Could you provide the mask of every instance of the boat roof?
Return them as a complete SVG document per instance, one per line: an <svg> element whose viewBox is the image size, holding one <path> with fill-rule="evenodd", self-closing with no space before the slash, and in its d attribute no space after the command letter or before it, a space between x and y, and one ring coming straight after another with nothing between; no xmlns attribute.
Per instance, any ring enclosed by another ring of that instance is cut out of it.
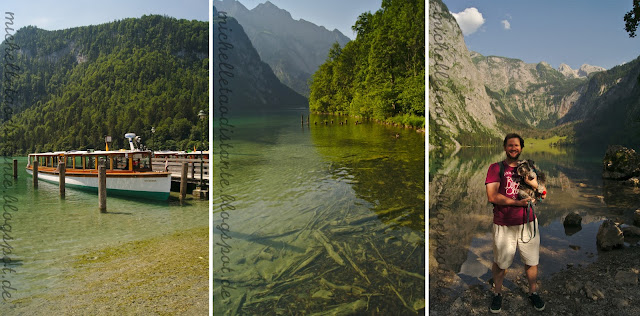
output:
<svg viewBox="0 0 640 316"><path fill-rule="evenodd" d="M75 150L71 151L58 151L54 152L36 153L29 154L29 156L44 156L77 155L108 155L131 154L150 154L152 151L127 150L123 150L113 151L79 151Z"/></svg>

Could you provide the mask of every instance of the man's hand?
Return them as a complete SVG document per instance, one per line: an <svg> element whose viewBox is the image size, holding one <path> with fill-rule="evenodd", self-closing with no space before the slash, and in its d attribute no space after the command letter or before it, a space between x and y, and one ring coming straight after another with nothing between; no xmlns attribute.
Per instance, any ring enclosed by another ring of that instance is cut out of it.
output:
<svg viewBox="0 0 640 316"><path fill-rule="evenodd" d="M527 199L519 200L517 201L519 202L518 206L526 207L527 206L529 201L531 201L534 205L536 201L534 198L525 198Z"/></svg>

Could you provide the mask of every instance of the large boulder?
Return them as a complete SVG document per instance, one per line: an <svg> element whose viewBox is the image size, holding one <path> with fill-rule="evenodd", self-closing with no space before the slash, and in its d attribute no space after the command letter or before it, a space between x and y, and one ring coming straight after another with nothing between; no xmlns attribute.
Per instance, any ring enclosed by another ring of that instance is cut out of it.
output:
<svg viewBox="0 0 640 316"><path fill-rule="evenodd" d="M635 150L618 145L613 145L608 148L603 161L603 179L625 180L634 177L640 176L640 155L635 152Z"/></svg>
<svg viewBox="0 0 640 316"><path fill-rule="evenodd" d="M619 248L623 246L624 238L623 233L613 220L605 220L601 225L598 231L596 238L596 242L598 247L602 250L610 250L614 248Z"/></svg>

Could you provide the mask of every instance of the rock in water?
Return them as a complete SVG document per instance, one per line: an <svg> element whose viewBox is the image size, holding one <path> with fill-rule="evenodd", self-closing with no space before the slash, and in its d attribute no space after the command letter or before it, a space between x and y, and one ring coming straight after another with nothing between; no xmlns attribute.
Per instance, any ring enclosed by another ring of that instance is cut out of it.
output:
<svg viewBox="0 0 640 316"><path fill-rule="evenodd" d="M635 209L634 216L634 220L633 218L634 224L634 225L639 226L640 226L640 209L636 210Z"/></svg>
<svg viewBox="0 0 640 316"><path fill-rule="evenodd" d="M640 176L640 156L634 150L618 145L613 145L608 148L603 161L603 178L608 179L621 180L625 180L635 176Z"/></svg>
<svg viewBox="0 0 640 316"><path fill-rule="evenodd" d="M568 214L565 218L563 224L565 226L581 226L581 222L582 218L577 212L575 212Z"/></svg>
<svg viewBox="0 0 640 316"><path fill-rule="evenodd" d="M601 225L598 231L596 238L596 242L598 247L603 250L609 250L623 246L624 238L623 232L620 229L612 220L605 220Z"/></svg>

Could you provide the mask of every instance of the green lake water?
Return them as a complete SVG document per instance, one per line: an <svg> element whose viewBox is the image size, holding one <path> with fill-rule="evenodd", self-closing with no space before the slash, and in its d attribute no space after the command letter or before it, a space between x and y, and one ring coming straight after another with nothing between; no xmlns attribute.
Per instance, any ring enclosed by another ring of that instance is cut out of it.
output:
<svg viewBox="0 0 640 316"><path fill-rule="evenodd" d="M491 277L491 265L493 260L491 231L493 215L492 206L487 201L484 182L490 164L504 159L505 155L499 144L495 149L481 148L464 148L457 152L430 152L429 197L430 246L429 257L430 291L443 291L454 295L471 285L486 284ZM539 278L544 279L558 272L573 266L586 265L596 260L599 252L596 246L596 233L605 217L631 226L633 213L640 205L640 189L602 179L602 160L605 150L585 151L558 149L530 152L525 147L520 159L532 159L547 176L548 197L534 208L539 220L539 232L541 239ZM562 223L565 216L573 211L583 216L581 229L565 229ZM523 266L517 253L516 257L509 271L505 283L506 287L516 287L512 282L515 277L521 275ZM626 247L636 246L638 241L626 239ZM437 256L438 246L443 254Z"/></svg>
<svg viewBox="0 0 640 316"><path fill-rule="evenodd" d="M178 201L171 199L164 202L107 197L107 213L101 214L98 208L98 195L67 188L65 200L60 198L58 185L40 181L37 189L33 189L32 178L25 171L26 157L19 157L19 177L14 180L10 189L3 191L4 197L11 195L18 200L13 204L17 210L11 212L9 223L11 227L10 240L3 242L13 248L5 267L14 269L15 273L5 272L3 280L8 280L15 291L11 290L12 297L0 308L11 308L11 301L36 295L44 294L50 289L64 284L65 277L74 273L73 263L76 256L98 249L136 240L140 240L191 228L208 226L208 201L191 201L181 206Z"/></svg>
<svg viewBox="0 0 640 316"><path fill-rule="evenodd" d="M350 310L378 314L416 314L425 304L425 151L425 135L414 130L398 128L367 122L356 126L355 119L347 117L312 115L309 125L300 125L301 110L263 115L228 115L229 123L234 127L223 133L231 139L221 140L220 126L214 123L214 191L213 213L214 315L305 315L328 310ZM228 166L227 175L221 176L221 166ZM221 143L232 145L221 152Z"/></svg>

